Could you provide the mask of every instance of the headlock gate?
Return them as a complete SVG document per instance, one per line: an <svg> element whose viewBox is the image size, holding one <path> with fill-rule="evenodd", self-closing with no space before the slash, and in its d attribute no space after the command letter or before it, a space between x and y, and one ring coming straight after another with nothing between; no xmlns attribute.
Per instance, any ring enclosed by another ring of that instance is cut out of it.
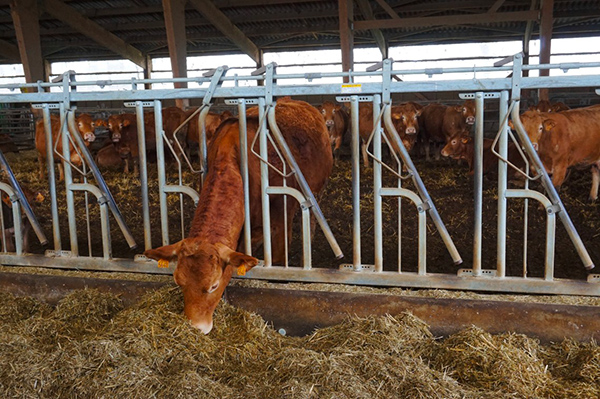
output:
<svg viewBox="0 0 600 399"><path fill-rule="evenodd" d="M205 120L215 98L237 108L240 119L240 170L243 177L246 221L242 233L245 253L252 253L252 232L248 188L248 157L260 158L264 242L261 265L242 277L272 280L515 292L587 295L600 295L600 277L591 273L586 281L555 279L554 266L556 216L562 222L585 268L591 270L594 264L519 119L521 92L526 89L574 87L600 87L600 75L574 76L524 77L523 71L538 69L567 69L600 67L599 63L523 65L522 55L518 54L499 65L488 67L411 70L393 70L393 60L387 59L361 72L309 74L276 74L276 64L270 64L246 76L226 76L228 67L220 67L199 78L121 81L75 81L73 71L65 73L60 82L6 85L1 89L34 88L38 93L0 94L0 103L30 103L42 112L46 136L48 165L57 157L64 161L65 189L69 243L68 249L63 248L58 207L59 192L54 167L48 166L48 188L51 199L53 249L40 256L23 253L20 210L24 211L40 242L45 243L47 239L5 157L0 152L0 162L10 181L0 184L0 189L11 197L16 251L8 253L4 236L0 263L9 265L172 274L173 264L166 270L139 254L153 246L151 224L148 165L146 153L144 107L154 109L161 244L168 245L173 235L169 230L169 195L179 194L181 237L185 236L184 195L197 204L199 195L194 184L184 184L183 171L187 168L201 180L207 167ZM474 99L476 104L474 183L474 228L472 269L458 269L462 259L418 171L394 127L391 115L392 93L462 92L460 97ZM284 96L329 96L349 104L351 118L353 254L337 271L313 266L311 246L311 217L318 223L335 257L341 258L343 254L317 202L279 130L275 116L276 98ZM143 245L136 242L102 174L77 130L74 104L99 101L120 101L136 110L139 148L141 214L144 228ZM546 233L545 270L542 278L527 276L527 224L524 230L524 270L521 276L506 276L507 201L511 198L533 199L542 204L547 214ZM499 100L499 129L492 148L498 158L497 243L496 268L485 269L482 251L482 206L483 110L485 100ZM361 209L359 113L359 102L371 102L373 106L373 129L370 139L373 180L374 236L374 265L364 264L361 258ZM272 263L269 198L276 195L301 203L302 264L290 266L287 247L284 265ZM183 149L182 126L169 138L163 130L162 101L176 99L202 99L202 105L183 124L197 117L200 128L199 168L192 162ZM383 219L382 200L396 197L398 209L406 198L415 206L418 216L418 263L416 272L403 271L400 210L397 222ZM73 197L78 190L85 194L87 214L88 195L96 197L100 210L102 245L102 256L93 255L88 213L88 255L80 254L77 224L78 210ZM427 215L431 219L457 268L456 274L430 273L427 267ZM509 138L514 141L528 164L522 174L527 175L524 189L507 188ZM398 223L398 262L394 271L383 269L383 223ZM111 246L116 237L111 237L109 222L111 213L130 249L140 252L133 259L113 258ZM248 142L245 116L247 105L258 106L260 132L254 142ZM62 154L53 145L49 110L59 110ZM138 85L185 82L199 87L155 90L138 90ZM383 143L394 144L400 151L392 153L393 167L382 160ZM277 169L267 157L268 143L276 147L283 168ZM472 72L473 79L435 80L435 75ZM281 187L269 183L269 168L274 168L284 178ZM346 77L351 84L333 83L314 84L313 79ZM430 77L417 81L394 81L396 75L421 75ZM506 78L476 78L477 74L489 72L512 73ZM383 171L394 174L396 186L385 187L382 180ZM71 162L70 142L84 164L80 169ZM540 179L545 194L528 188L531 179ZM177 174L169 173L165 160L169 155L175 159ZM132 84L130 91L109 90L112 85ZM296 179L301 190L287 187L286 179ZM291 79L305 79L304 84L285 84ZM516 135L507 126L509 118L513 121ZM94 91L76 90L85 86L94 86ZM406 189L405 180L410 180L414 189ZM255 86L245 86L250 82L261 82ZM233 86L223 86L223 82L233 82Z"/></svg>

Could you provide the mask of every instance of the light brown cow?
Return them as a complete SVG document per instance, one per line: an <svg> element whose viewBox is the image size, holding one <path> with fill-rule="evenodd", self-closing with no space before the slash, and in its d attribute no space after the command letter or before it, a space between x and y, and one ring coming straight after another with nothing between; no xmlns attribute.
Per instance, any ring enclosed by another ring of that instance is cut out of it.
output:
<svg viewBox="0 0 600 399"><path fill-rule="evenodd" d="M562 102L552 103L546 100L540 100L537 105L528 107L530 111L545 112L560 112L571 108Z"/></svg>
<svg viewBox="0 0 600 399"><path fill-rule="evenodd" d="M450 139L441 151L441 155L447 157L459 160L466 160L469 167L469 174L474 174L474 140L469 135L469 131L464 132ZM493 140L484 138L483 143L483 163L482 168L484 174L493 171L498 162L498 157L492 151ZM509 142L508 147L508 161L519 168L523 170L525 164L514 143ZM514 176L520 177L514 169L509 167L508 172L509 179Z"/></svg>
<svg viewBox="0 0 600 399"><path fill-rule="evenodd" d="M206 144L209 145L217 129L222 122L229 118L233 117L230 111L224 110L221 114L212 112L208 112L205 120ZM187 132L187 139L190 144L190 147L197 148L199 143L200 133L198 121L198 113L189 122ZM197 109L196 108L186 111L184 120L190 117Z"/></svg>
<svg viewBox="0 0 600 399"><path fill-rule="evenodd" d="M135 114L121 114L118 133L112 135L111 137L117 151L124 160L124 172L129 173L131 163L133 163L133 168L134 174L139 174L139 169L138 165L139 157L139 148L138 137L137 118ZM156 149L155 120L153 113L144 113L144 126L146 153L149 155L154 153Z"/></svg>
<svg viewBox="0 0 600 399"><path fill-rule="evenodd" d="M325 101L316 108L323 114L333 148L334 157L338 157L340 149L344 140L349 132L350 123L348 114L342 105L337 104L337 105L330 101Z"/></svg>
<svg viewBox="0 0 600 399"><path fill-rule="evenodd" d="M394 106L392 106L391 113L391 117L394 127L398 133L403 144L406 148L408 152L411 150L416 140L419 129L418 118L421 112L414 104L409 102ZM367 167L368 163L367 149L366 145L370 137L373 130L373 108L371 103L361 103L359 106L359 131L362 141L361 147L364 166ZM394 150L397 154L399 150L386 127L384 130L392 146L393 152ZM382 126L386 125L382 119ZM385 143L383 137L381 143Z"/></svg>
<svg viewBox="0 0 600 399"><path fill-rule="evenodd" d="M43 179L46 160L46 139L43 119L36 121L36 131L35 144L38 151L39 171L39 178ZM95 125L90 115L86 114L82 114L76 118L76 124L80 134L84 140L87 147L95 140L94 129ZM62 155L62 135L59 135L60 129L60 118L51 114L51 124L52 136L58 152ZM77 166L81 166L82 162L78 154L70 142L69 146L71 162ZM59 171L59 181L64 180L64 173L62 163L58 163ZM54 160L58 162L59 157L55 155Z"/></svg>
<svg viewBox="0 0 600 399"><path fill-rule="evenodd" d="M542 113L534 111L528 111L524 113L520 117L530 139L548 173L551 174L554 186L558 188L564 182L568 168L575 165L592 166L592 186L590 192L589 199L594 202L597 198L600 181L600 106L586 107L554 113Z"/></svg>
<svg viewBox="0 0 600 399"><path fill-rule="evenodd" d="M234 251L239 247L244 218L243 185L239 162L239 122L231 118L220 126L208 152L208 169L188 238L174 244L146 251L145 256L154 259L171 261L177 259L177 266L174 275L175 282L182 287L184 299L184 312L192 325L208 335L213 325L212 315L233 273L243 274L258 263L258 259ZM313 107L305 102L279 99L276 108L276 117L278 125L313 193L318 194L325 185L334 164L327 130L322 115ZM250 217L253 228L253 245L259 245L262 241L262 220L259 158L250 155L249 160ZM284 258L284 231L283 215L284 209L282 196L270 196L274 263L281 263ZM252 142L258 128L258 109L252 108L247 111L248 144ZM291 221L299 205L294 201L288 201L287 216ZM274 185L281 185L281 176L270 170L270 182ZM273 147L269 146L269 159L274 161L278 158ZM298 188L295 179L288 179L288 186ZM291 237L291 223L288 229Z"/></svg>
<svg viewBox="0 0 600 399"><path fill-rule="evenodd" d="M100 168L123 170L124 166L124 160L116 147L113 143L109 143L97 152L95 159L96 163Z"/></svg>
<svg viewBox="0 0 600 399"><path fill-rule="evenodd" d="M430 161L430 155L429 144L445 144L451 138L470 128L475 122L475 102L472 100L467 100L463 105L449 106L435 103L426 105L422 110L419 120L420 132L419 139L425 150L426 159ZM439 159L439 153L436 151L436 159Z"/></svg>

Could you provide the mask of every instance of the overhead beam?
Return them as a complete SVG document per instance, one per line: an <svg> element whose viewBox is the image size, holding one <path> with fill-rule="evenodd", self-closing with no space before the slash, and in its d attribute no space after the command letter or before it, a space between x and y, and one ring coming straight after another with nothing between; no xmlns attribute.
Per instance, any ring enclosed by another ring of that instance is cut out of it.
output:
<svg viewBox="0 0 600 399"><path fill-rule="evenodd" d="M95 22L82 15L75 9L59 0L43 0L44 8L46 12L61 21L69 25L79 32L112 51L133 62L137 65L145 69L146 67L146 59L144 55L141 51L127 43Z"/></svg>
<svg viewBox="0 0 600 399"><path fill-rule="evenodd" d="M394 10L391 6L389 6L385 0L376 0L379 5L393 18L396 19L400 19L400 17Z"/></svg>
<svg viewBox="0 0 600 399"><path fill-rule="evenodd" d="M537 11L523 11L519 12L508 12L489 14L468 14L426 17L395 19L356 21L354 25L354 30L387 29L392 29L418 27L443 26L449 26L473 24L483 24L505 22L511 22L537 20L538 16Z"/></svg>
<svg viewBox="0 0 600 399"><path fill-rule="evenodd" d="M494 4L492 6L488 11L487 13L490 14L496 13L499 8L504 4L505 0L496 0Z"/></svg>
<svg viewBox="0 0 600 399"><path fill-rule="evenodd" d="M338 0L339 22L340 43L342 59L342 71L345 72L353 70L353 57L354 39L352 27L353 19L353 7L352 0ZM345 77L343 82L349 82L349 78Z"/></svg>
<svg viewBox="0 0 600 399"><path fill-rule="evenodd" d="M370 31L382 55L382 59L388 58L388 48L384 37L380 29L371 29ZM368 0L356 0L361 12L365 19L370 20L375 19L373 11L370 5Z"/></svg>
<svg viewBox="0 0 600 399"><path fill-rule="evenodd" d="M222 12L209 0L190 0L191 4L208 20L220 31L236 45L241 51L249 56L255 61L257 65L263 64L262 62L259 49L239 28L232 23L226 15Z"/></svg>
<svg viewBox="0 0 600 399"><path fill-rule="evenodd" d="M38 9L37 0L12 0L10 4L12 18L17 38L20 60L23 66L26 82L31 83L44 79L44 67L39 30Z"/></svg>
<svg viewBox="0 0 600 399"><path fill-rule="evenodd" d="M542 0L541 8L540 31L540 53L539 64L546 64L550 63L551 49L551 41L553 29L553 14L554 0ZM549 96L548 89L539 89L539 100L549 100ZM549 69L541 69L539 73L542 76L549 76Z"/></svg>
<svg viewBox="0 0 600 399"><path fill-rule="evenodd" d="M21 59L20 57L19 48L11 43L7 41L0 39L0 56L10 61L13 61L19 64Z"/></svg>
<svg viewBox="0 0 600 399"><path fill-rule="evenodd" d="M185 0L163 0L164 16L167 38L169 52L173 76L175 78L187 78L187 65L186 61L187 53L186 45L185 16ZM178 99L176 102L177 106L183 109L187 105L184 100ZM188 85L183 82L174 83L175 88L184 88Z"/></svg>

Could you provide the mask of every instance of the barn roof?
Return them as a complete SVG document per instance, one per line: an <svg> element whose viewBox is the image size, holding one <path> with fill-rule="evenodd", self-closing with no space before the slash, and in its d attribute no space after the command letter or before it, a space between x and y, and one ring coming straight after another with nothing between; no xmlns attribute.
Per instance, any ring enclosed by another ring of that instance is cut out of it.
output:
<svg viewBox="0 0 600 399"><path fill-rule="evenodd" d="M444 43L523 40L529 21L534 40L539 34L539 0L460 1L452 0L354 0L354 47L375 46L378 31L389 46ZM241 53L240 45L226 35L200 11L198 4L210 2L258 49L266 52L271 51L313 49L336 49L340 47L338 0L189 0L185 6L185 26L187 45L187 55ZM103 28L146 56L155 57L169 57L169 52L162 0L62 0L70 9L89 21ZM123 58L119 54L83 32L80 26L50 13L60 0L40 0L39 21L42 55L48 61L56 61ZM600 34L600 1L578 0L554 0L553 38L594 36ZM14 57L18 44L9 0L0 0L0 49L0 62L15 62Z"/></svg>

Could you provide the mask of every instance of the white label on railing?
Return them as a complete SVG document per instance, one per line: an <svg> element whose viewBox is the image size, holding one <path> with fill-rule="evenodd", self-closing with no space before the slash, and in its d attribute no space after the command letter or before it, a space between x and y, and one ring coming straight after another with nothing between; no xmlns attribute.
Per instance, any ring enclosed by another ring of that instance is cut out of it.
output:
<svg viewBox="0 0 600 399"><path fill-rule="evenodd" d="M346 94L361 93L362 91L362 85L360 84L342 84L341 89L341 93Z"/></svg>

